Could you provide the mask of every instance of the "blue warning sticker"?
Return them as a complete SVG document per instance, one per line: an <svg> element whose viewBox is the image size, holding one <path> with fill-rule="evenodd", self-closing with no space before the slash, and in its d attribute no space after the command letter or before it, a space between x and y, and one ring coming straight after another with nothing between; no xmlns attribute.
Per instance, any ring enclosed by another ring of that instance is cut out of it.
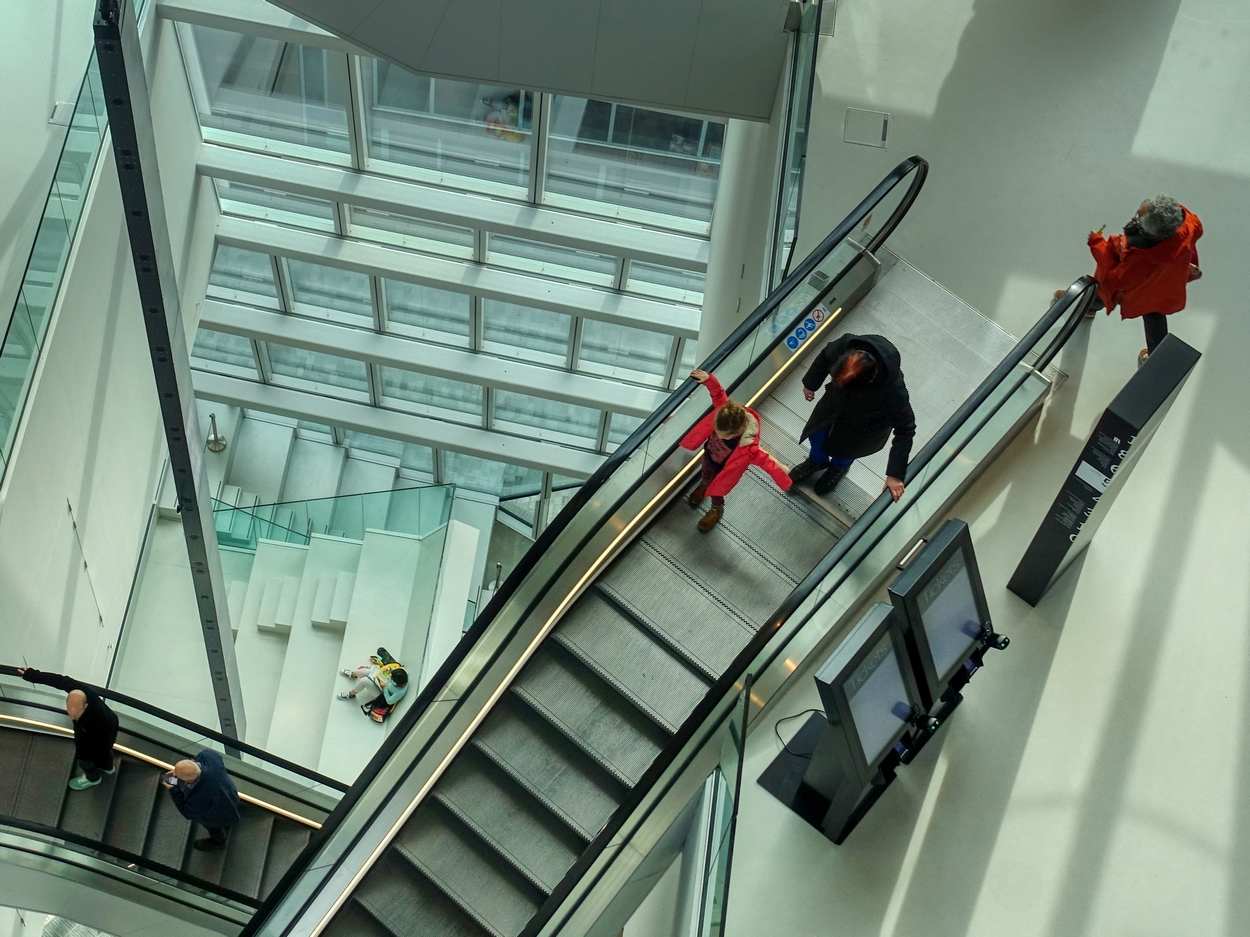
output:
<svg viewBox="0 0 1250 937"><path fill-rule="evenodd" d="M804 319L785 339L786 346L792 351L797 350L809 337L815 333L819 325L829 314L828 310L823 304L813 309L811 314Z"/></svg>

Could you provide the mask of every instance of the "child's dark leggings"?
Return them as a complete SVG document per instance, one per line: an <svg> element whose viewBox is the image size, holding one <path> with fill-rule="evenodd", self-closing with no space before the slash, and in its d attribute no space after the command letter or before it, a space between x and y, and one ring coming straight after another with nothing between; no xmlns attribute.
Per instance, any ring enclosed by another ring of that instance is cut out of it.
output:
<svg viewBox="0 0 1250 937"><path fill-rule="evenodd" d="M701 472L701 480L710 483L719 473L723 467L712 461L709 456L705 453L703 458ZM724 503L724 496L712 496L711 501L712 505L723 507Z"/></svg>

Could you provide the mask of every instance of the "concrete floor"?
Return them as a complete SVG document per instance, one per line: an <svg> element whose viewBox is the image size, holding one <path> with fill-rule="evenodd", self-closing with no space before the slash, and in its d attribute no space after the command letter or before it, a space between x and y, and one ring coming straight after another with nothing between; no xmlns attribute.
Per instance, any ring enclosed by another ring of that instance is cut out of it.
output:
<svg viewBox="0 0 1250 937"><path fill-rule="evenodd" d="M890 245L902 256L1017 336L1042 312L1052 291L1093 268L1083 241L1090 228L1119 229L1142 199L1165 190L1201 215L1207 233L1200 246L1205 278L1191 288L1189 309L1171 319L1172 330L1205 355L1085 554L1035 610L1007 592L1004 585L1098 415L1132 373L1141 326L1102 317L1077 335L1059 364L1071 376L1032 430L1018 439L954 513L971 523L996 626L1013 640L970 685L965 704L844 845L836 848L753 783L778 750L773 722L819 703L809 679L794 687L751 736L726 933L892 937L1143 937L1233 937L1250 929L1250 707L1247 685L1247 626L1250 608L1250 439L1245 420L1250 342L1245 249L1250 223L1250 7L1206 0L1169 0L1156 4L1023 0L841 0L834 37L822 40L803 212L802 248L815 243L894 163L917 151L933 164L926 190ZM888 150L841 142L846 106L891 112Z"/></svg>

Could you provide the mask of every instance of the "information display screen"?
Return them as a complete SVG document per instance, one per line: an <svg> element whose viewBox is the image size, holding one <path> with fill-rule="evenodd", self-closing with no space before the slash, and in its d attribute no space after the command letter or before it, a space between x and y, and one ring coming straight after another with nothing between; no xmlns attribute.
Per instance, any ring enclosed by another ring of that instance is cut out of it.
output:
<svg viewBox="0 0 1250 937"><path fill-rule="evenodd" d="M983 629L963 551L957 549L917 596L917 603L936 671L940 679L947 679L952 671L970 655Z"/></svg>
<svg viewBox="0 0 1250 937"><path fill-rule="evenodd" d="M865 759L871 765L885 752L909 718L912 711L906 686L891 636L888 632L883 634L866 658L860 663L845 681L844 688Z"/></svg>

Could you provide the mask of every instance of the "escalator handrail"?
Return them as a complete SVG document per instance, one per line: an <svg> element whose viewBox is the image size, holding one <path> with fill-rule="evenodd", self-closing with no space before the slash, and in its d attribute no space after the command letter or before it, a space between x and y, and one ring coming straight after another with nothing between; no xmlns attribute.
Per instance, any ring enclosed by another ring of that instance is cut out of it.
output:
<svg viewBox="0 0 1250 937"><path fill-rule="evenodd" d="M268 791L312 809L318 813L328 815L331 808L307 799L298 793L283 789L261 778L228 768L228 773L244 781L248 784ZM45 703L8 696L0 696L0 703L25 707L62 716L66 715L64 707L56 707ZM129 738L141 740L157 748L175 752L179 750L168 742L153 738L132 727L122 725L119 730ZM67 727L57 726L69 734L72 730ZM239 762L244 766L259 767L245 762ZM150 752L145 752L146 757L153 757ZM0 720L0 728L3 728L3 720Z"/></svg>
<svg viewBox="0 0 1250 937"><path fill-rule="evenodd" d="M94 852L102 853L132 866L161 875L256 910L261 904L260 900L152 860L146 857L67 830L8 815L0 814L0 830L10 828L73 844Z"/></svg>
<svg viewBox="0 0 1250 937"><path fill-rule="evenodd" d="M559 884L517 937L534 937L553 916L570 893L619 834L628 817L641 806L644 799L704 723L762 653L777 632L823 582L893 502L891 495L883 491L785 600L736 657L721 677L713 684ZM1063 320L1059 334L1033 366L1038 372L1046 366L1079 325L1097 295L1097 285L1091 276L1083 276L1070 286L910 462L904 480L910 483L953 438L973 413L978 410L1055 324ZM564 921L580 906L581 898L564 914ZM831 596L839 584L831 584L824 595Z"/></svg>
<svg viewBox="0 0 1250 937"><path fill-rule="evenodd" d="M317 784L345 793L350 790L351 786L242 741L228 737L219 732L167 711L146 702L110 689L78 681L104 699L111 700L192 732L225 746L306 778ZM18 666L0 664L0 675L12 676L21 679Z"/></svg>
<svg viewBox="0 0 1250 937"><path fill-rule="evenodd" d="M798 244L798 232L801 221L802 191L805 178L807 149L810 138L811 116L815 96L814 87L818 57L821 20L824 13L824 3L816 3L815 21L813 27L815 36L807 85L808 90L806 108L804 119L807 129L803 135L803 143L799 158L799 177L796 185L794 230L795 235L786 254L783 272L788 271L794 259ZM778 205L779 218L783 216L787 206ZM790 125L786 129L786 148L789 149L789 135ZM801 36L801 30L796 33L796 50ZM796 58L795 73L797 75L798 62ZM832 6L829 13L833 14Z"/></svg>
<svg viewBox="0 0 1250 937"><path fill-rule="evenodd" d="M687 376L582 485L522 557L465 634L429 681L346 793L239 937L249 937L257 932L297 878L307 869L315 855L334 833L422 715L439 694L511 596L558 537L618 468L676 411L698 385ZM919 195L928 173L928 161L917 155L900 162L838 225L699 366L710 373L720 366L740 343L753 333L840 243L844 242L896 186L911 176L907 190L885 223L838 276L831 279L794 319L797 324L863 255L877 249L895 229ZM741 374L725 388L728 393L782 342L790 329L781 329ZM618 498L615 511L680 444L678 440ZM593 530L587 533L578 549L595 534ZM307 907L320 887L302 903ZM525 616L520 616L513 629L520 628ZM460 693L461 699L469 694L471 686ZM609 519L610 510L596 528Z"/></svg>

